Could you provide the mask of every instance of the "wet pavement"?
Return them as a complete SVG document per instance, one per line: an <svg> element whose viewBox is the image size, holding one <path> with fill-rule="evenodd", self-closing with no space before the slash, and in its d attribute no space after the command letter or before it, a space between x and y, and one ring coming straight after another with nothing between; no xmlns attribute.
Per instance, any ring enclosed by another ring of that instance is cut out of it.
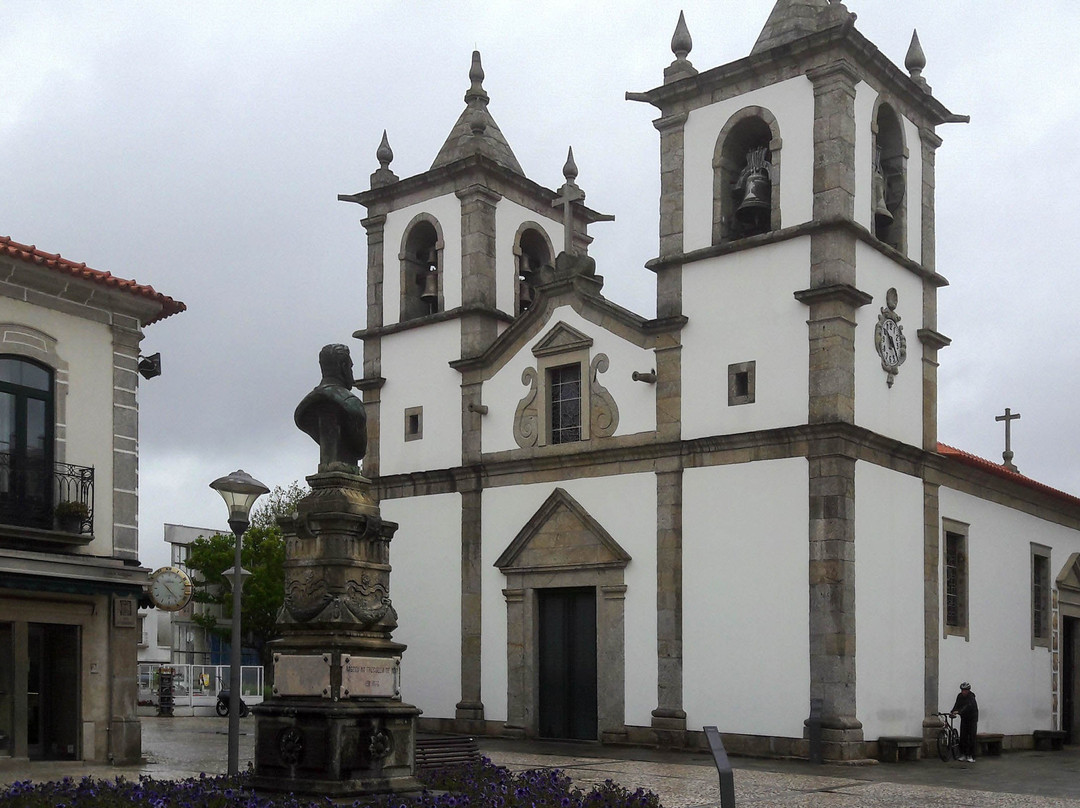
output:
<svg viewBox="0 0 1080 808"><path fill-rule="evenodd" d="M858 766L814 765L802 761L732 758L737 805L758 808L799 808L806 806L829 808L943 806L994 808L1029 806L1036 808L1080 807L1080 746L1056 752L1011 752L970 764L935 760ZM480 750L494 762L514 770L547 767L563 769L581 788L611 779L630 788L644 787L657 793L666 808L711 808L719 805L720 795L717 774L709 754L578 744L480 739ZM44 781L87 775L98 778L150 776L160 780L224 773L227 765L227 719L214 717L176 718L143 717L143 761L140 765L118 767L77 762L0 760L0 784L18 780ZM241 720L240 765L244 769L253 758L254 718Z"/></svg>

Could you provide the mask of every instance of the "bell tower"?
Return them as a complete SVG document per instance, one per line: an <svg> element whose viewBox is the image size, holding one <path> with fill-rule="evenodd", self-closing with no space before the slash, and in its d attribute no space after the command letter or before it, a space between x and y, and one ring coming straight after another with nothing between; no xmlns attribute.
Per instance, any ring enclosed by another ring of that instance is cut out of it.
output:
<svg viewBox="0 0 1080 808"><path fill-rule="evenodd" d="M836 0L777 0L748 57L701 72L689 60L693 40L681 13L670 45L676 59L665 69L663 84L649 91L627 93L627 99L649 103L660 111L660 253L648 266L657 274L657 317L687 317L682 341L657 354L658 385L675 386L681 393L665 406L670 432L683 441L740 434L766 452L780 442L807 459L809 602L809 723L821 728L826 758L849 759L863 755L863 739L856 701L855 524L855 466L883 444L898 452L936 451L937 351L949 343L937 330L937 289L946 284L934 262L934 162L939 124L964 121L935 99L922 73L926 61L915 35L902 71L855 29L855 16ZM679 651L661 668L659 715L679 715ZM937 514L926 511L926 525L936 526ZM805 443L792 447L793 429ZM926 501L936 501L936 489L926 491ZM680 648L675 635L665 647Z"/></svg>

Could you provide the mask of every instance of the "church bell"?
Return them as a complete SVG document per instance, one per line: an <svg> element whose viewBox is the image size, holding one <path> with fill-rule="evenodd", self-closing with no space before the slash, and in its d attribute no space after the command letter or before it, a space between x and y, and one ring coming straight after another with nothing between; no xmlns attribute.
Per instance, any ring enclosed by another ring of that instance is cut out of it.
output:
<svg viewBox="0 0 1080 808"><path fill-rule="evenodd" d="M758 222L767 215L771 208L771 165L767 157L767 148L762 147L751 150L747 155L747 163L740 176L736 187L743 190L742 198L736 210L736 217L746 223Z"/></svg>
<svg viewBox="0 0 1080 808"><path fill-rule="evenodd" d="M420 296L423 301L433 305L437 303L438 299L438 272L435 270L430 270L425 273L422 292Z"/></svg>
<svg viewBox="0 0 1080 808"><path fill-rule="evenodd" d="M892 213L889 209L886 201L887 181L882 168L880 149L875 149L875 155L873 183L872 187L873 193L873 209L875 226L880 229L886 228L892 223L894 218Z"/></svg>
<svg viewBox="0 0 1080 808"><path fill-rule="evenodd" d="M534 300L532 286L527 280L521 279L519 282L519 306L521 311L527 310L532 304Z"/></svg>

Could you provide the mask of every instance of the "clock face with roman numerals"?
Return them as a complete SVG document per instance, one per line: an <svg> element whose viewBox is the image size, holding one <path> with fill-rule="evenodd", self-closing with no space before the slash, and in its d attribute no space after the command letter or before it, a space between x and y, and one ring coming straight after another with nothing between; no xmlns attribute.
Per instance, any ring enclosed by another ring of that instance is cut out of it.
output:
<svg viewBox="0 0 1080 808"><path fill-rule="evenodd" d="M896 312L897 298L896 290L891 288L886 295L886 306L882 307L875 330L875 347L881 360L882 368L887 373L887 385L891 387L900 367L907 357L906 339L903 333L903 327L900 322L901 318Z"/></svg>

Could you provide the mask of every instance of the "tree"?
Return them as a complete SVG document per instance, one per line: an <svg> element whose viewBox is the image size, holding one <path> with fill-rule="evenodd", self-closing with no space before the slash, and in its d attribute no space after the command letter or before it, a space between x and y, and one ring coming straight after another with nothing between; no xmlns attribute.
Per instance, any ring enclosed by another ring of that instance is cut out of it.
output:
<svg viewBox="0 0 1080 808"><path fill-rule="evenodd" d="M284 574L285 544L276 520L278 516L289 516L295 513L296 503L309 492L296 482L286 487L277 486L253 509L241 551L242 567L251 572L243 587L241 607L242 645L257 651L262 665L272 671L267 643L276 636L275 623L284 599ZM230 534L216 534L208 537L200 537L191 544L187 565L195 573L193 601L220 607L201 610L193 615L194 622L226 641L231 641L232 596L231 581L227 581L223 573L234 565L235 537Z"/></svg>

